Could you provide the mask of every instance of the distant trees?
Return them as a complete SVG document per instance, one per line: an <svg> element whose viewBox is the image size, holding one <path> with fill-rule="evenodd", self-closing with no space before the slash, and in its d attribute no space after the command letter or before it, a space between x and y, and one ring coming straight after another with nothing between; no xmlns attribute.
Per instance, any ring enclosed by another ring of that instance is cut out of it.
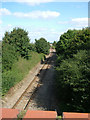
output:
<svg viewBox="0 0 90 120"><path fill-rule="evenodd" d="M55 49L56 47L56 43L58 42L54 41L52 44L52 48Z"/></svg>
<svg viewBox="0 0 90 120"><path fill-rule="evenodd" d="M56 86L58 97L61 101L63 101L67 108L64 109L65 112L65 110L68 111L68 110L75 111L86 112L90 112L90 79L89 81L90 75L90 57L89 59L90 53L90 29L86 28L85 29L79 30L69 30L65 33L62 35L61 35L60 39L56 45L56 49L58 57L57 59L56 76Z"/></svg>
<svg viewBox="0 0 90 120"><path fill-rule="evenodd" d="M35 40L36 51L39 53L49 54L50 45L46 40L45 38L40 38L39 40Z"/></svg>

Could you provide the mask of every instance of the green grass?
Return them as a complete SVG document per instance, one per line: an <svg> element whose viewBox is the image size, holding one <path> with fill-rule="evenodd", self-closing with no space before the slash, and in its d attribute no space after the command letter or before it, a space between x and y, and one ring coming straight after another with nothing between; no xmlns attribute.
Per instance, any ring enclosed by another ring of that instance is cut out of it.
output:
<svg viewBox="0 0 90 120"><path fill-rule="evenodd" d="M20 82L29 72L36 64L40 62L43 57L44 59L44 54L39 54L35 52L31 52L31 56L32 56L30 60L27 60L20 57L19 58L18 62L14 63L11 70L7 71L2 74L2 95L4 96L8 91L8 90L16 84Z"/></svg>

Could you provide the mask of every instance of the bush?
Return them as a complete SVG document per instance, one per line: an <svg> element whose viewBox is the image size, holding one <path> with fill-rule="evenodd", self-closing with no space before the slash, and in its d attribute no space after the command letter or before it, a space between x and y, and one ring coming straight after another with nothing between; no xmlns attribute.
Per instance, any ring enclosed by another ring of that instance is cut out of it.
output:
<svg viewBox="0 0 90 120"><path fill-rule="evenodd" d="M8 44L2 44L2 70L3 72L11 69L13 64L14 64L14 62L18 60L18 54L16 52L14 47Z"/></svg>
<svg viewBox="0 0 90 120"><path fill-rule="evenodd" d="M2 95L6 95L5 94L12 86L14 86L15 80L16 80L16 76L14 72L10 71L7 71L3 73L2 76Z"/></svg>

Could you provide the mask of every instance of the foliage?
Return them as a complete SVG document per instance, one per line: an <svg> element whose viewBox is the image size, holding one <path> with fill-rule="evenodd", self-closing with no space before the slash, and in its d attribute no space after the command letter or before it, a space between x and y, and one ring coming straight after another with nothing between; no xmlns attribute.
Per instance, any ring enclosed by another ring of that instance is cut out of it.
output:
<svg viewBox="0 0 90 120"><path fill-rule="evenodd" d="M59 100L63 101L64 104L68 106L67 110L85 112L90 112L90 102L89 104L90 98L90 80L89 82L90 74L90 57L89 59L90 53L90 44L88 44L90 40L90 31L87 27L86 29L69 31L69 32L63 34L61 37L60 41L57 43L56 48L58 56L57 60L56 69L56 89Z"/></svg>
<svg viewBox="0 0 90 120"><path fill-rule="evenodd" d="M15 60L16 62L18 58L18 56L15 50L15 47L8 44L2 44L2 52L3 50L2 55L2 70L3 72L11 69L13 64L14 64Z"/></svg>
<svg viewBox="0 0 90 120"><path fill-rule="evenodd" d="M85 49L83 48L84 46L86 50L87 49L89 49L90 37L90 31L87 27L86 29L80 30L69 30L65 33L62 35L61 35L60 39L57 43L56 46L56 50L58 55L64 54L65 57L72 57L75 52L76 54L79 49Z"/></svg>
<svg viewBox="0 0 90 120"><path fill-rule="evenodd" d="M38 39L40 40L35 40L36 42L35 41L36 51L39 53L49 54L50 44L43 38Z"/></svg>
<svg viewBox="0 0 90 120"><path fill-rule="evenodd" d="M7 71L4 71L2 74L2 87L3 85L2 90L2 95L5 95L11 87L12 87L23 79L34 66L39 62L40 62L40 60L45 56L43 54L39 54L35 52L31 52L31 56L32 56L30 60L22 59L24 58L19 57L19 60L12 65L12 69Z"/></svg>
<svg viewBox="0 0 90 120"><path fill-rule="evenodd" d="M30 41L28 36L28 32L27 32L24 30L20 28L14 28L13 31L9 32L11 33L7 32L6 32L4 37L3 40L3 44L8 44L14 47L16 52L18 52L21 56L22 57L28 59L29 59L30 55L28 47L29 45L29 41Z"/></svg>
<svg viewBox="0 0 90 120"><path fill-rule="evenodd" d="M57 42L55 40L52 45L52 49L53 47L55 50Z"/></svg>
<svg viewBox="0 0 90 120"><path fill-rule="evenodd" d="M32 51L36 51L36 48L34 43L29 43L28 49Z"/></svg>
<svg viewBox="0 0 90 120"><path fill-rule="evenodd" d="M20 28L15 28L10 32L6 32L4 38L3 36L2 47L2 73L3 71L2 76L2 93L3 95L7 93L7 91L17 83L21 81L26 75L27 73L28 75L29 70L34 67L37 63L41 61L44 57L43 53L39 54L36 51L35 53L36 49L36 48L35 44L30 43L29 37L28 36L28 32L27 32L24 30ZM1 57L0 59L1 61Z"/></svg>

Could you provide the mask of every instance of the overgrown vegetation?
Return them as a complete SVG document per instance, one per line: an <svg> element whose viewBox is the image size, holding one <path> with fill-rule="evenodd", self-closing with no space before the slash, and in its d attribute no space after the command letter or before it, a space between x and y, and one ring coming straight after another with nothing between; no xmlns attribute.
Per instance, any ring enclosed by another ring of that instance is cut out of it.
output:
<svg viewBox="0 0 90 120"><path fill-rule="evenodd" d="M28 36L28 32L20 28L15 28L10 32L6 32L2 42L2 95L5 95L11 87L12 87L19 82L28 74L29 70L33 68L36 64L42 60L47 52L43 52L42 50L38 52L36 47L36 43L34 44L35 43L30 43L30 40ZM40 42L41 44L43 40L41 38ZM49 43L46 41L45 39L45 43ZM44 45L43 43L42 46Z"/></svg>
<svg viewBox="0 0 90 120"><path fill-rule="evenodd" d="M12 65L12 69L7 71L3 72L2 77L3 81L2 82L2 87L3 85L2 90L3 95L13 86L17 83L19 82L28 74L29 70L30 70L42 59L44 55L43 54L39 54L36 52L32 52L30 53L32 57L31 58L30 60L22 59L24 58L19 57L17 62L16 62Z"/></svg>
<svg viewBox="0 0 90 120"><path fill-rule="evenodd" d="M86 29L78 30L69 30L65 33L62 35L61 35L60 39L56 45L57 57L56 74L56 90L58 98L60 102L60 109L62 112L65 111L71 111L88 112L89 114L90 110L90 79L89 81L90 75L90 29L88 28L84 28Z"/></svg>
<svg viewBox="0 0 90 120"><path fill-rule="evenodd" d="M3 63L2 70L3 72L6 71L10 70L12 67L12 66L15 62L16 61L18 60L18 54L15 50L15 47L10 45L11 44L6 44L4 43L2 47L3 52L2 53L2 65Z"/></svg>

